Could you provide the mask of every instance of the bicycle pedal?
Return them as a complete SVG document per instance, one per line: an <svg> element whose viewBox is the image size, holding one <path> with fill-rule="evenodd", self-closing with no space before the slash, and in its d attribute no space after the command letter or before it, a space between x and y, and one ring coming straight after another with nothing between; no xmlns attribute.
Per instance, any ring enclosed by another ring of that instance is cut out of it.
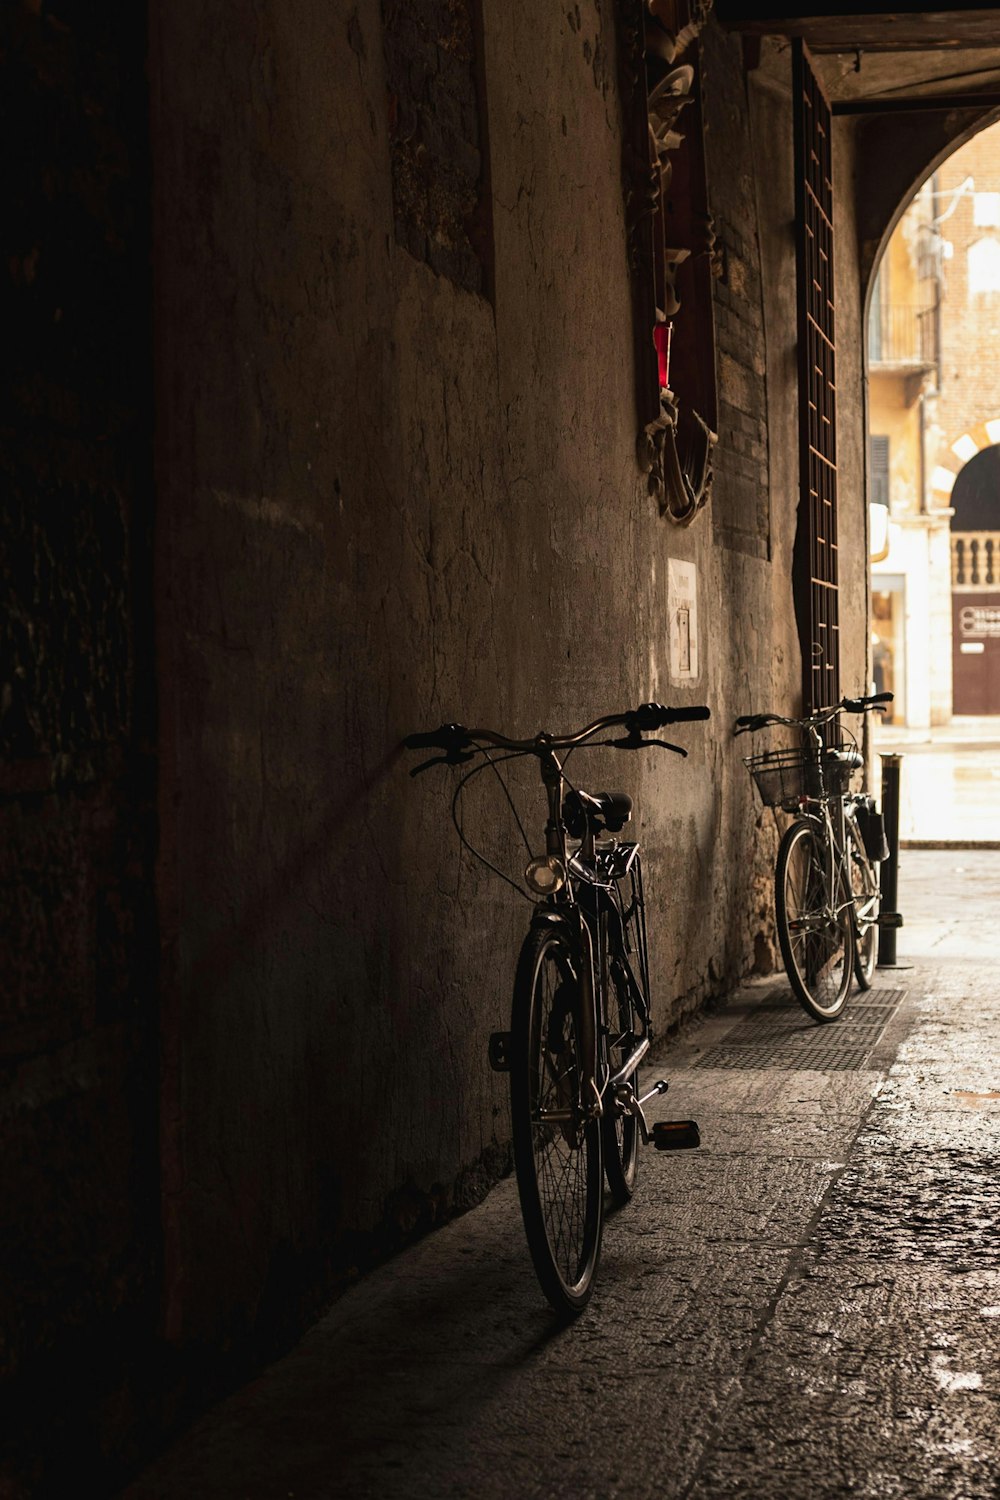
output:
<svg viewBox="0 0 1000 1500"><path fill-rule="evenodd" d="M669 1150L692 1149L701 1145L698 1124L692 1120L662 1121L653 1124L651 1132L652 1143L657 1150Z"/></svg>
<svg viewBox="0 0 1000 1500"><path fill-rule="evenodd" d="M901 914L897 912L882 911L879 915L876 921L876 925L882 929L897 929L903 927L903 918Z"/></svg>
<svg viewBox="0 0 1000 1500"><path fill-rule="evenodd" d="M488 1055L491 1068L497 1072L510 1072L510 1032L495 1032L490 1035L488 1046Z"/></svg>

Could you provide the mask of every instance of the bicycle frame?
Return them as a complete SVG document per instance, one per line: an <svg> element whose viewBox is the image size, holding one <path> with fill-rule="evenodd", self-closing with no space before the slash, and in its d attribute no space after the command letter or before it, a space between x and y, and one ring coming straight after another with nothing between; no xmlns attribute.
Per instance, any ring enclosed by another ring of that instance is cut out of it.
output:
<svg viewBox="0 0 1000 1500"><path fill-rule="evenodd" d="M851 892L851 886L847 837L846 793L828 793L824 787L824 796L808 800L802 808L800 815L807 820L816 822L823 832L825 846L828 852L827 889L831 892ZM813 742L819 764L822 769L823 737L817 725L810 723L805 726ZM832 907L826 915L828 919L838 919L845 908L854 905L853 897L849 900ZM838 872L841 878L838 883Z"/></svg>
<svg viewBox="0 0 1000 1500"><path fill-rule="evenodd" d="M595 742L628 751L654 745L685 756L687 751L662 739L645 737L669 724L707 719L710 713L706 706L675 708L649 702L625 713L603 716L571 735L554 736L544 731L527 740L516 740L495 731L445 723L433 732L410 734L402 741L408 749L433 748L446 752L412 769L414 776L439 763L456 765L471 759L487 745L512 754L537 756L549 810L545 827L546 858L554 862L559 884L536 903L533 924L557 923L564 927L571 953L577 955L581 1001L580 1034L583 1112L592 1119L604 1114L604 1098L609 1087L620 1088L649 1050L648 977L645 924L641 888L632 898L639 901L641 987L631 971L628 978L643 999L641 1009L644 1033L628 1057L611 1078L605 1050L606 1016L598 1011L607 993L609 954L606 917L601 918L601 902L612 903L616 877L602 879L597 866L592 813L585 816L581 848L570 858L568 851L563 767L558 754ZM593 887L599 895L592 915L577 901L577 886ZM641 1121L644 1139L650 1138L639 1104L629 1086L629 1098L620 1102ZM497 1033L496 1053L491 1040L491 1062L503 1068L503 1033ZM622 738L596 741L597 734L619 727L627 732ZM534 891L541 888L529 879Z"/></svg>
<svg viewBox="0 0 1000 1500"><path fill-rule="evenodd" d="M848 859L845 802L843 797L838 796L827 799L817 799L803 806L798 815L800 820L815 824L820 832L823 844L827 852L826 889L831 892L838 889L838 873L840 877L839 887L842 892L851 890ZM854 897L830 908L823 916L823 921L838 920L845 909L854 905ZM831 802L836 808L836 815L831 814Z"/></svg>
<svg viewBox="0 0 1000 1500"><path fill-rule="evenodd" d="M604 1110L604 1100L609 1090L622 1086L648 1053L651 1043L648 1013L642 1014L645 1032L624 1063L611 1075L606 1053L599 1040L607 1034L605 1009L608 992L610 955L607 925L609 905L614 905L616 877L602 878L598 865L594 828L588 818L579 849L570 855L567 845L568 832L563 816L565 785L561 764L552 749L540 755L540 770L548 801L548 816L545 829L546 853L560 861L568 876L563 887L552 895L540 899L533 921L565 921L572 935L572 947L580 955L581 1027L584 1108L600 1117ZM629 970L629 978L642 998L644 1013L648 996L648 970L644 904L640 887L633 899L639 902L641 944L640 965L644 983L637 982L626 953L622 957ZM580 883L595 892L594 911L589 913L576 894Z"/></svg>

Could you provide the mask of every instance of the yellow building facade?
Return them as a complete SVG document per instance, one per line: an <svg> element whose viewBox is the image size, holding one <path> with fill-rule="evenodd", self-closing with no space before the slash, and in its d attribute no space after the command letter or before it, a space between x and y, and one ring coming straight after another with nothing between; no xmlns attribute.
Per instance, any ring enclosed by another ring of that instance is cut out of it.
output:
<svg viewBox="0 0 1000 1500"><path fill-rule="evenodd" d="M978 134L944 162L914 198L888 242L873 291L868 326L869 418L869 499L888 510L887 536L882 544L884 512L873 511L872 642L875 680L895 693L895 721L919 728L946 723L955 715L1000 714L1000 507L1000 127Z"/></svg>

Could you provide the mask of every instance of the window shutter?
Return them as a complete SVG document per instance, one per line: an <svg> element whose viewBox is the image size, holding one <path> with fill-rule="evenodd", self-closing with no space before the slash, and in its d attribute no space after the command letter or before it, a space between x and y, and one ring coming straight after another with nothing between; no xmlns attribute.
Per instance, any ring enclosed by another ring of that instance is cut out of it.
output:
<svg viewBox="0 0 1000 1500"><path fill-rule="evenodd" d="M870 501L874 504L889 505L889 436L872 434L870 438Z"/></svg>

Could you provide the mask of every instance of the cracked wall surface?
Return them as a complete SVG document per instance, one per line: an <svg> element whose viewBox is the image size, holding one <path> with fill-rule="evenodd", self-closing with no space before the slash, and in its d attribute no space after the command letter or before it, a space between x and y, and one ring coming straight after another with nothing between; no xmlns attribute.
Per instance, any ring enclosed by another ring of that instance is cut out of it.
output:
<svg viewBox="0 0 1000 1500"><path fill-rule="evenodd" d="M703 51L710 179L726 270L719 288L723 453L711 509L684 533L659 518L637 472L613 5L595 0L541 14L522 5L482 7L480 99L487 114L492 236L491 299L431 251L436 225L423 222L419 256L400 231L400 114L419 93L410 142L434 115L434 72L447 41L425 37L404 88L399 32L414 19L403 5L308 6L295 19L264 3L244 26L221 4L163 9L156 29L157 265L163 416L160 450L164 771L160 808L173 827L161 874L177 916L168 940L175 981L165 1027L180 1039L166 1088L168 1336L249 1345L295 1321L333 1274L349 1274L407 1230L433 1222L506 1161L505 1083L489 1072L484 1042L505 1020L525 903L460 851L449 818L452 779L439 772L412 783L398 742L406 732L452 719L523 733L569 726L642 699L711 703L713 723L685 731L688 762L595 752L576 774L634 792L653 896L657 1017L662 1028L772 955L763 891L773 850L729 730L735 713L794 705L800 672L789 581L795 521L795 422L791 148L786 101L745 78L739 44L710 29ZM697 566L702 666L696 683L670 683L666 589L671 558ZM479 780L466 795L465 830L491 860L516 874L524 859L498 786ZM846 587L852 609L864 593L861 512L848 507ZM864 621L845 628L848 681L863 677ZM520 768L511 782L540 839L539 791ZM468 130L434 137L472 170ZM772 151L765 179L748 148L749 126ZM415 187L404 220L420 218Z"/></svg>
<svg viewBox="0 0 1000 1500"><path fill-rule="evenodd" d="M3 459L4 676L0 713L1 885L10 919L4 1081L14 1174L5 1236L11 1427L55 1378L73 1454L114 1464L292 1340L341 1285L403 1242L478 1199L510 1163L506 1083L487 1067L488 1033L503 1028L527 904L461 849L450 818L453 777L439 769L412 782L401 736L452 719L528 735L650 700L711 705L713 720L677 731L691 756L580 754L573 779L633 793L650 897L658 1032L775 959L769 889L775 842L730 735L736 713L796 707L802 671L789 582L798 508L791 110L779 71L745 73L741 45L708 24L701 54L710 199L716 224L720 426L712 503L684 530L662 517L639 468L613 0L421 8L389 1L154 5L148 31L115 8L93 23L25 2L6 21L7 102L38 133L40 155L7 157L17 215L4 284L15 336ZM860 689L866 673L859 306L851 210L853 134L838 137L843 682ZM494 864L517 877L527 857L499 786L484 776L465 792L464 833ZM668 597L671 562L697 570L699 671L693 681L671 680ZM400 101L407 92L437 157L400 195ZM429 41L404 81L399 25L418 13L455 20ZM543 803L528 768L514 766L509 785L537 849Z"/></svg>

